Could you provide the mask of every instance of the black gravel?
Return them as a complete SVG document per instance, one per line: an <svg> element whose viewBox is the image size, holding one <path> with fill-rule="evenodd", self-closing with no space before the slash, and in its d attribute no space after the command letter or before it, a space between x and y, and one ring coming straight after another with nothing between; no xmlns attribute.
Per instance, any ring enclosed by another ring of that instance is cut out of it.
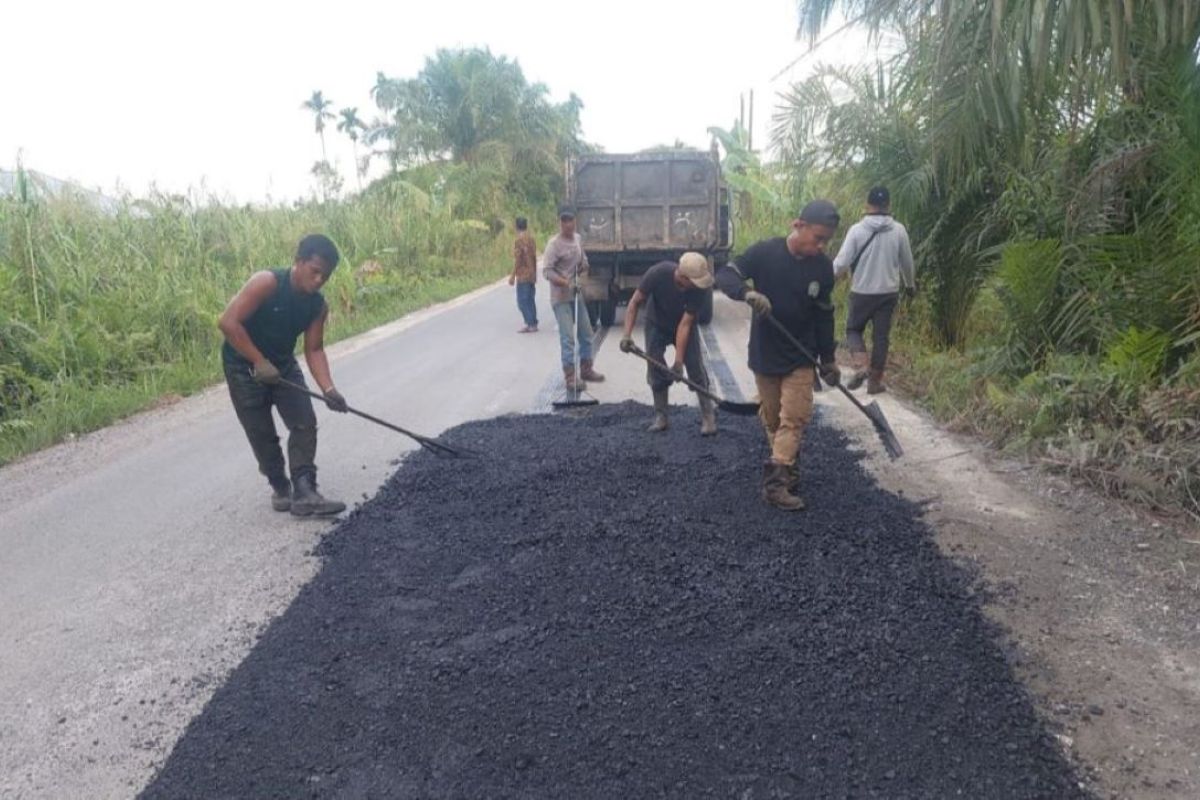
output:
<svg viewBox="0 0 1200 800"><path fill-rule="evenodd" d="M724 417L718 438L700 439L695 414L677 409L674 428L662 437L644 434L649 410L629 403L570 416L506 418L464 425L446 438L492 455L474 462L443 461L420 453L408 459L375 498L349 517L322 545L323 567L189 727L144 797L557 798L702 797L1085 798L1012 671L966 571L940 555L915 506L874 486L836 431L817 424L804 444L803 477L811 510L799 516L773 512L757 498L763 440L755 421Z"/></svg>

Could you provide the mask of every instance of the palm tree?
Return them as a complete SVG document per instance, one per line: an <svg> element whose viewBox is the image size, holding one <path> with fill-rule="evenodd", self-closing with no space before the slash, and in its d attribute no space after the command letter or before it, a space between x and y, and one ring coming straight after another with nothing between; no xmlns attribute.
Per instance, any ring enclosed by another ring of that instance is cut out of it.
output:
<svg viewBox="0 0 1200 800"><path fill-rule="evenodd" d="M1140 4L1095 0L1067 3L1024 0L798 0L800 34L816 41L835 10L879 36L884 29L899 36L903 46L877 69L824 69L786 93L776 122L775 141L786 162L797 168L840 169L853 181L891 183L896 204L913 222L914 243L925 274L933 276L931 299L940 335L947 344L958 344L975 292L995 264L995 249L1026 223L1004 208L1004 195L1027 186L1021 202L1053 192L1060 210L1056 219L1046 217L1047 202L1035 208L1038 236L1051 229L1064 236L1072 227L1060 209L1103 206L1097 197L1079 198L1088 185L1104 185L1112 196L1114 184L1132 175L1146 141L1156 136L1155 120L1172 113L1172 103L1155 94L1162 77L1194 62L1200 17L1195 0ZM1106 170L1099 181L1089 178L1099 170Z"/></svg>
<svg viewBox="0 0 1200 800"><path fill-rule="evenodd" d="M335 120L335 115L328 110L333 104L332 100L324 98L322 91L318 90L313 92L310 98L301 105L302 110L309 110L314 114L315 122L315 130L320 138L322 150L322 161L328 162L324 134L326 120Z"/></svg>
<svg viewBox="0 0 1200 800"><path fill-rule="evenodd" d="M365 131L367 126L358 116L356 107L348 107L340 110L340 119L337 124L337 130L344 133L351 139L356 174L360 191L362 186L362 175L365 170L360 163L357 150L357 144L361 131Z"/></svg>

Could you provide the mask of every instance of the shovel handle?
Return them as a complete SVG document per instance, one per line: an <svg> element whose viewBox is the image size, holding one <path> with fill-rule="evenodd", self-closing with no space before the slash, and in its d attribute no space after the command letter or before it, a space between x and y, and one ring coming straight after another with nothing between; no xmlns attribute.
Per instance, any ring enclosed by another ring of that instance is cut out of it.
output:
<svg viewBox="0 0 1200 800"><path fill-rule="evenodd" d="M670 370L665 364L650 357L635 344L628 352L644 360L651 365L659 369L670 376L671 380L681 382L697 393L702 395L718 403L723 403L722 399L704 387Z"/></svg>
<svg viewBox="0 0 1200 800"><path fill-rule="evenodd" d="M816 366L818 362L813 353L806 347L776 318L770 312L760 315L767 321L780 333L798 350ZM838 381L836 386L861 412L866 413L865 405ZM822 372L821 368L817 366L818 371Z"/></svg>

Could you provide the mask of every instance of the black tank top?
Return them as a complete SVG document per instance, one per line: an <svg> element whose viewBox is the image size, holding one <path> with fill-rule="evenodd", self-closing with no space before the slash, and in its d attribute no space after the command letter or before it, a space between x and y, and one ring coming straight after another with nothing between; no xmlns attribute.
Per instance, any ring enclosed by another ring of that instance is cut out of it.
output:
<svg viewBox="0 0 1200 800"><path fill-rule="evenodd" d="M251 340L267 359L277 366L282 367L295 360L294 353L297 339L320 315L325 307L325 300L319 292L311 295L296 291L291 285L289 268L271 270L277 281L277 288L244 323ZM249 362L226 341L222 349L223 362L227 365L249 366Z"/></svg>

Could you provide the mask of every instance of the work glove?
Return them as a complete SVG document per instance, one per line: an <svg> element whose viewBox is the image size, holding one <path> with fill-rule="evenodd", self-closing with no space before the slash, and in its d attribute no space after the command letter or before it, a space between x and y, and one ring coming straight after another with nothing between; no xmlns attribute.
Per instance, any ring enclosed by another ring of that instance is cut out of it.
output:
<svg viewBox="0 0 1200 800"><path fill-rule="evenodd" d="M760 316L764 316L772 312L772 305L769 299L761 293L752 290L746 292L744 296L744 300L753 310L756 315Z"/></svg>
<svg viewBox="0 0 1200 800"><path fill-rule="evenodd" d="M264 385L271 386L278 385L282 378L281 374L275 365L267 359L263 360L255 364L252 371L252 375L257 382Z"/></svg>
<svg viewBox="0 0 1200 800"><path fill-rule="evenodd" d="M836 387L840 385L841 379L841 372L839 367L835 364L821 365L820 372L821 376L828 385L832 387Z"/></svg>
<svg viewBox="0 0 1200 800"><path fill-rule="evenodd" d="M333 387L324 392L324 397L327 407L334 412L343 413L348 412L349 408L344 396Z"/></svg>
<svg viewBox="0 0 1200 800"><path fill-rule="evenodd" d="M672 375L673 380L678 381L682 379L684 374L684 364L680 362L675 362L672 366L670 371Z"/></svg>
<svg viewBox="0 0 1200 800"><path fill-rule="evenodd" d="M915 285L913 286L906 286L904 289L904 294L906 299L910 300L914 299L917 293L917 289Z"/></svg>
<svg viewBox="0 0 1200 800"><path fill-rule="evenodd" d="M626 335L620 340L619 347L623 353L631 353L635 351L636 345L632 336L630 335Z"/></svg>

